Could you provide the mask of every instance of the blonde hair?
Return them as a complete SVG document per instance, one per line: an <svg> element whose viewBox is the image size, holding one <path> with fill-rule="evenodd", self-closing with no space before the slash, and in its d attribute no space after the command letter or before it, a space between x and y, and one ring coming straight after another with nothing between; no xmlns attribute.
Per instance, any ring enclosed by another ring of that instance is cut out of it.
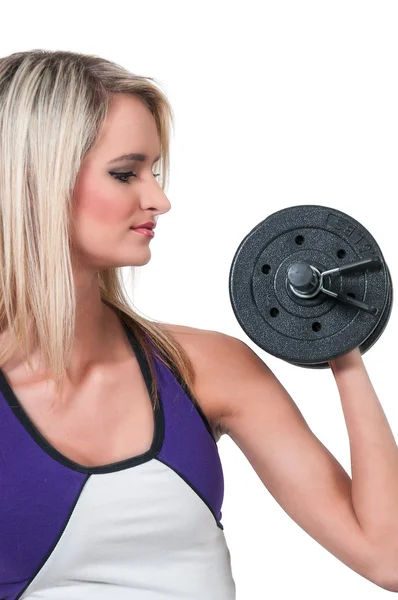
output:
<svg viewBox="0 0 398 600"><path fill-rule="evenodd" d="M28 319L32 322L32 340L40 349L45 365L54 375L58 392L63 389L65 369L70 359L73 342L76 307L70 252L71 237L70 226L71 202L76 179L83 157L96 141L101 126L105 119L112 96L116 94L129 94L139 97L150 110L155 120L161 145L160 180L163 191L168 185L170 124L174 126L173 110L155 79L133 74L121 66L100 57L64 51L50 51L38 49L9 55L0 60L0 331L10 330L10 342L0 349L0 366L5 364L21 346L33 372L30 356ZM129 305L120 268L109 268L98 273L101 298L132 330L149 363L153 382L153 392L157 405L158 395L153 359L155 355L179 377L193 398L194 368L180 344L157 324L137 314ZM134 275L135 269L132 265L129 274Z"/></svg>

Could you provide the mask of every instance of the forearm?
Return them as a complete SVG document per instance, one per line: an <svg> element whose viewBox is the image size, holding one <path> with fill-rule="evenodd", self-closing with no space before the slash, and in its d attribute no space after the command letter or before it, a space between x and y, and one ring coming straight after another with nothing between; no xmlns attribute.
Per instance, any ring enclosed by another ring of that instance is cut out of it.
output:
<svg viewBox="0 0 398 600"><path fill-rule="evenodd" d="M358 349L330 362L339 392L350 443L352 478L352 500L355 512L366 537L390 557L395 556L398 580L398 448L388 421L368 375L360 353Z"/></svg>

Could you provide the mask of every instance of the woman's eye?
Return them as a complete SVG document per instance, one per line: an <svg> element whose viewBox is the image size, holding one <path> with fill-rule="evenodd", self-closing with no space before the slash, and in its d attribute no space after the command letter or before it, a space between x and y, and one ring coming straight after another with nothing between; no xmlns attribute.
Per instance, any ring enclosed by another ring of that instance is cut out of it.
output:
<svg viewBox="0 0 398 600"><path fill-rule="evenodd" d="M114 172L110 172L111 175L116 179L122 182L123 183L128 183L128 179L132 177L136 177L137 175L131 171L130 172L120 173Z"/></svg>
<svg viewBox="0 0 398 600"><path fill-rule="evenodd" d="M120 173L114 172L110 172L111 175L116 179L122 182L123 183L128 183L128 179L132 177L137 177L137 174L136 174L131 171L130 172ZM154 177L159 177L160 173L156 174L154 174Z"/></svg>

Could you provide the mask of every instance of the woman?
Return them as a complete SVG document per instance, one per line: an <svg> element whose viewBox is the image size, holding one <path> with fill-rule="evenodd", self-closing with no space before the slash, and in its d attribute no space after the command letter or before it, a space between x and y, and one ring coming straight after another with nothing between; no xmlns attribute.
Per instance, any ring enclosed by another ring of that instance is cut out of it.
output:
<svg viewBox="0 0 398 600"><path fill-rule="evenodd" d="M0 598L118 599L179 598L230 600L235 597L235 585L222 524L223 474L216 443L226 433L237 443L275 499L304 530L348 566L384 589L398 589L396 542L385 532L398 531L398 487L391 482L398 473L398 455L394 439L357 349L331 364L341 394L353 455L353 481L311 431L287 391L257 355L240 340L218 332L148 321L130 308L121 275L122 266L142 266L150 260L150 243L158 217L171 210L165 191L169 162L169 135L174 113L155 80L135 75L98 56L38 50L13 54L0 60L0 195L1 199L0 408ZM379 447L374 459L369 446Z"/></svg>

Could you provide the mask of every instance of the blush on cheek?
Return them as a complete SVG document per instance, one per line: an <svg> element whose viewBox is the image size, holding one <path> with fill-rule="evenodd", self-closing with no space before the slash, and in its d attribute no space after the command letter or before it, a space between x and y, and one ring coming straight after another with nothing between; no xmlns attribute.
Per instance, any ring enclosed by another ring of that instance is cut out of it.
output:
<svg viewBox="0 0 398 600"><path fill-rule="evenodd" d="M116 225L122 221L123 221L123 211L115 205L115 200L112 201L108 198L98 195L94 197L86 200L84 208L85 216L98 223L99 224Z"/></svg>
<svg viewBox="0 0 398 600"><path fill-rule="evenodd" d="M84 220L85 223L91 222L99 225L113 226L118 227L128 223L131 210L131 206L128 206L125 199L118 199L117 194L114 190L110 191L105 191L97 186L90 189L90 185L86 185L79 188L75 198L74 215L77 220Z"/></svg>

